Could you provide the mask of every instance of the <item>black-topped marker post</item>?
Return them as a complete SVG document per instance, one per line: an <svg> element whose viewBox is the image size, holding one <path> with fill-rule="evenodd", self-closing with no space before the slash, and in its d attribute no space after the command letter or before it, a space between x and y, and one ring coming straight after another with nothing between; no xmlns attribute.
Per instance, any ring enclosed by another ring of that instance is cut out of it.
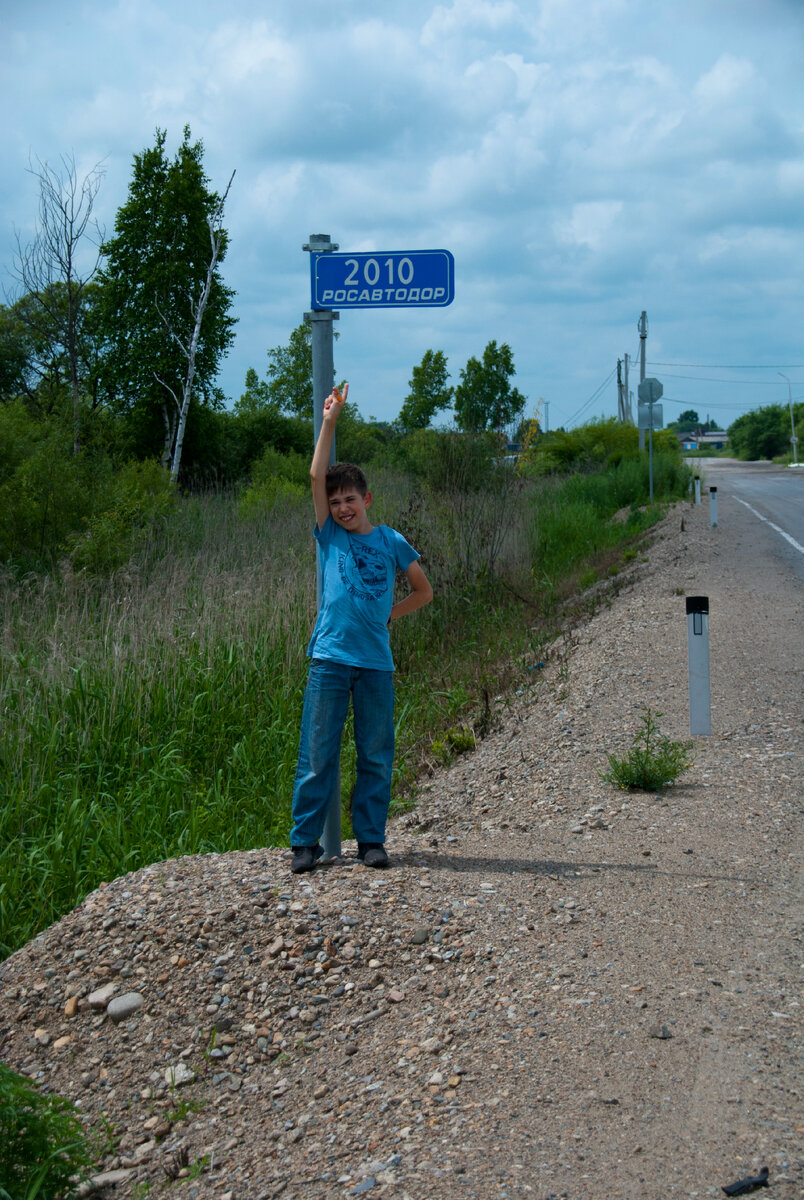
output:
<svg viewBox="0 0 804 1200"><path fill-rule="evenodd" d="M711 735L708 615L709 611L709 597L697 596L686 598L688 648L690 734Z"/></svg>
<svg viewBox="0 0 804 1200"><path fill-rule="evenodd" d="M711 485L709 489L710 503L710 527L716 527L718 524L717 499L717 487Z"/></svg>

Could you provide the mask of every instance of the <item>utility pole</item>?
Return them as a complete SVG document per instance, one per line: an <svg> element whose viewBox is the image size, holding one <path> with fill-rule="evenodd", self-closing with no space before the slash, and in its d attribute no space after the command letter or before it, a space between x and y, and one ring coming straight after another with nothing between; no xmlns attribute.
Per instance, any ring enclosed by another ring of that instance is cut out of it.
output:
<svg viewBox="0 0 804 1200"><path fill-rule="evenodd" d="M549 400L544 400L545 424L545 433L549 432Z"/></svg>
<svg viewBox="0 0 804 1200"><path fill-rule="evenodd" d="M623 395L622 368L622 360L617 359L617 378L618 400L618 421L624 424L625 418L625 408Z"/></svg>
<svg viewBox="0 0 804 1200"><path fill-rule="evenodd" d="M640 340L640 384L644 381L646 373L646 360L647 318L646 311L643 309L638 325ZM639 450L645 450L645 429L639 428Z"/></svg>
<svg viewBox="0 0 804 1200"><path fill-rule="evenodd" d="M625 352L624 359L624 380L625 402L625 407L628 421L633 424L633 418L631 404L631 397L629 389L629 355Z"/></svg>
<svg viewBox="0 0 804 1200"><path fill-rule="evenodd" d="M797 438L795 428L791 384L789 378L781 372L776 372L786 379L788 385L789 401L789 410L790 414L792 435L791 439L793 451L793 465L798 466L797 451Z"/></svg>

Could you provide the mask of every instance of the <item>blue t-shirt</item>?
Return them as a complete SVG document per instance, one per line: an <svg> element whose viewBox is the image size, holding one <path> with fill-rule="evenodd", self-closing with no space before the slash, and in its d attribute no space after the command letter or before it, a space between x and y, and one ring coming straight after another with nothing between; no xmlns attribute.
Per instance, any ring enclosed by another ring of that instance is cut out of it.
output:
<svg viewBox="0 0 804 1200"><path fill-rule="evenodd" d="M322 578L320 610L307 651L309 656L359 667L382 670L394 670L387 625L394 598L394 585L397 572L406 570L420 556L398 532L385 525L375 526L368 535L353 534L339 526L329 514L323 528L315 530Z"/></svg>

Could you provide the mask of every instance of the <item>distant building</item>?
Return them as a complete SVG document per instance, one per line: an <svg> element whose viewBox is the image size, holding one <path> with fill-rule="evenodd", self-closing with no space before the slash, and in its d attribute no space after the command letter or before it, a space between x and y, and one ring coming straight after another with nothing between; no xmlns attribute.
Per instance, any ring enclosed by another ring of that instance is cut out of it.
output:
<svg viewBox="0 0 804 1200"><path fill-rule="evenodd" d="M689 432L677 434L683 450L690 451L707 448L722 449L727 445L727 433L722 431L707 433L695 433Z"/></svg>

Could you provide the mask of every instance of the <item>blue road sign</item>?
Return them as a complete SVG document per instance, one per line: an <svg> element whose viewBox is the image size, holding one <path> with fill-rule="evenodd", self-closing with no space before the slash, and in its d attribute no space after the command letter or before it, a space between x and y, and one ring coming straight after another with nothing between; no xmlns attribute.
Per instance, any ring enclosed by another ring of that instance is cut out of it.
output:
<svg viewBox="0 0 804 1200"><path fill-rule="evenodd" d="M338 253L310 254L312 309L344 308L442 307L450 304L454 298L454 259L449 251L440 249L408 252Z"/></svg>

